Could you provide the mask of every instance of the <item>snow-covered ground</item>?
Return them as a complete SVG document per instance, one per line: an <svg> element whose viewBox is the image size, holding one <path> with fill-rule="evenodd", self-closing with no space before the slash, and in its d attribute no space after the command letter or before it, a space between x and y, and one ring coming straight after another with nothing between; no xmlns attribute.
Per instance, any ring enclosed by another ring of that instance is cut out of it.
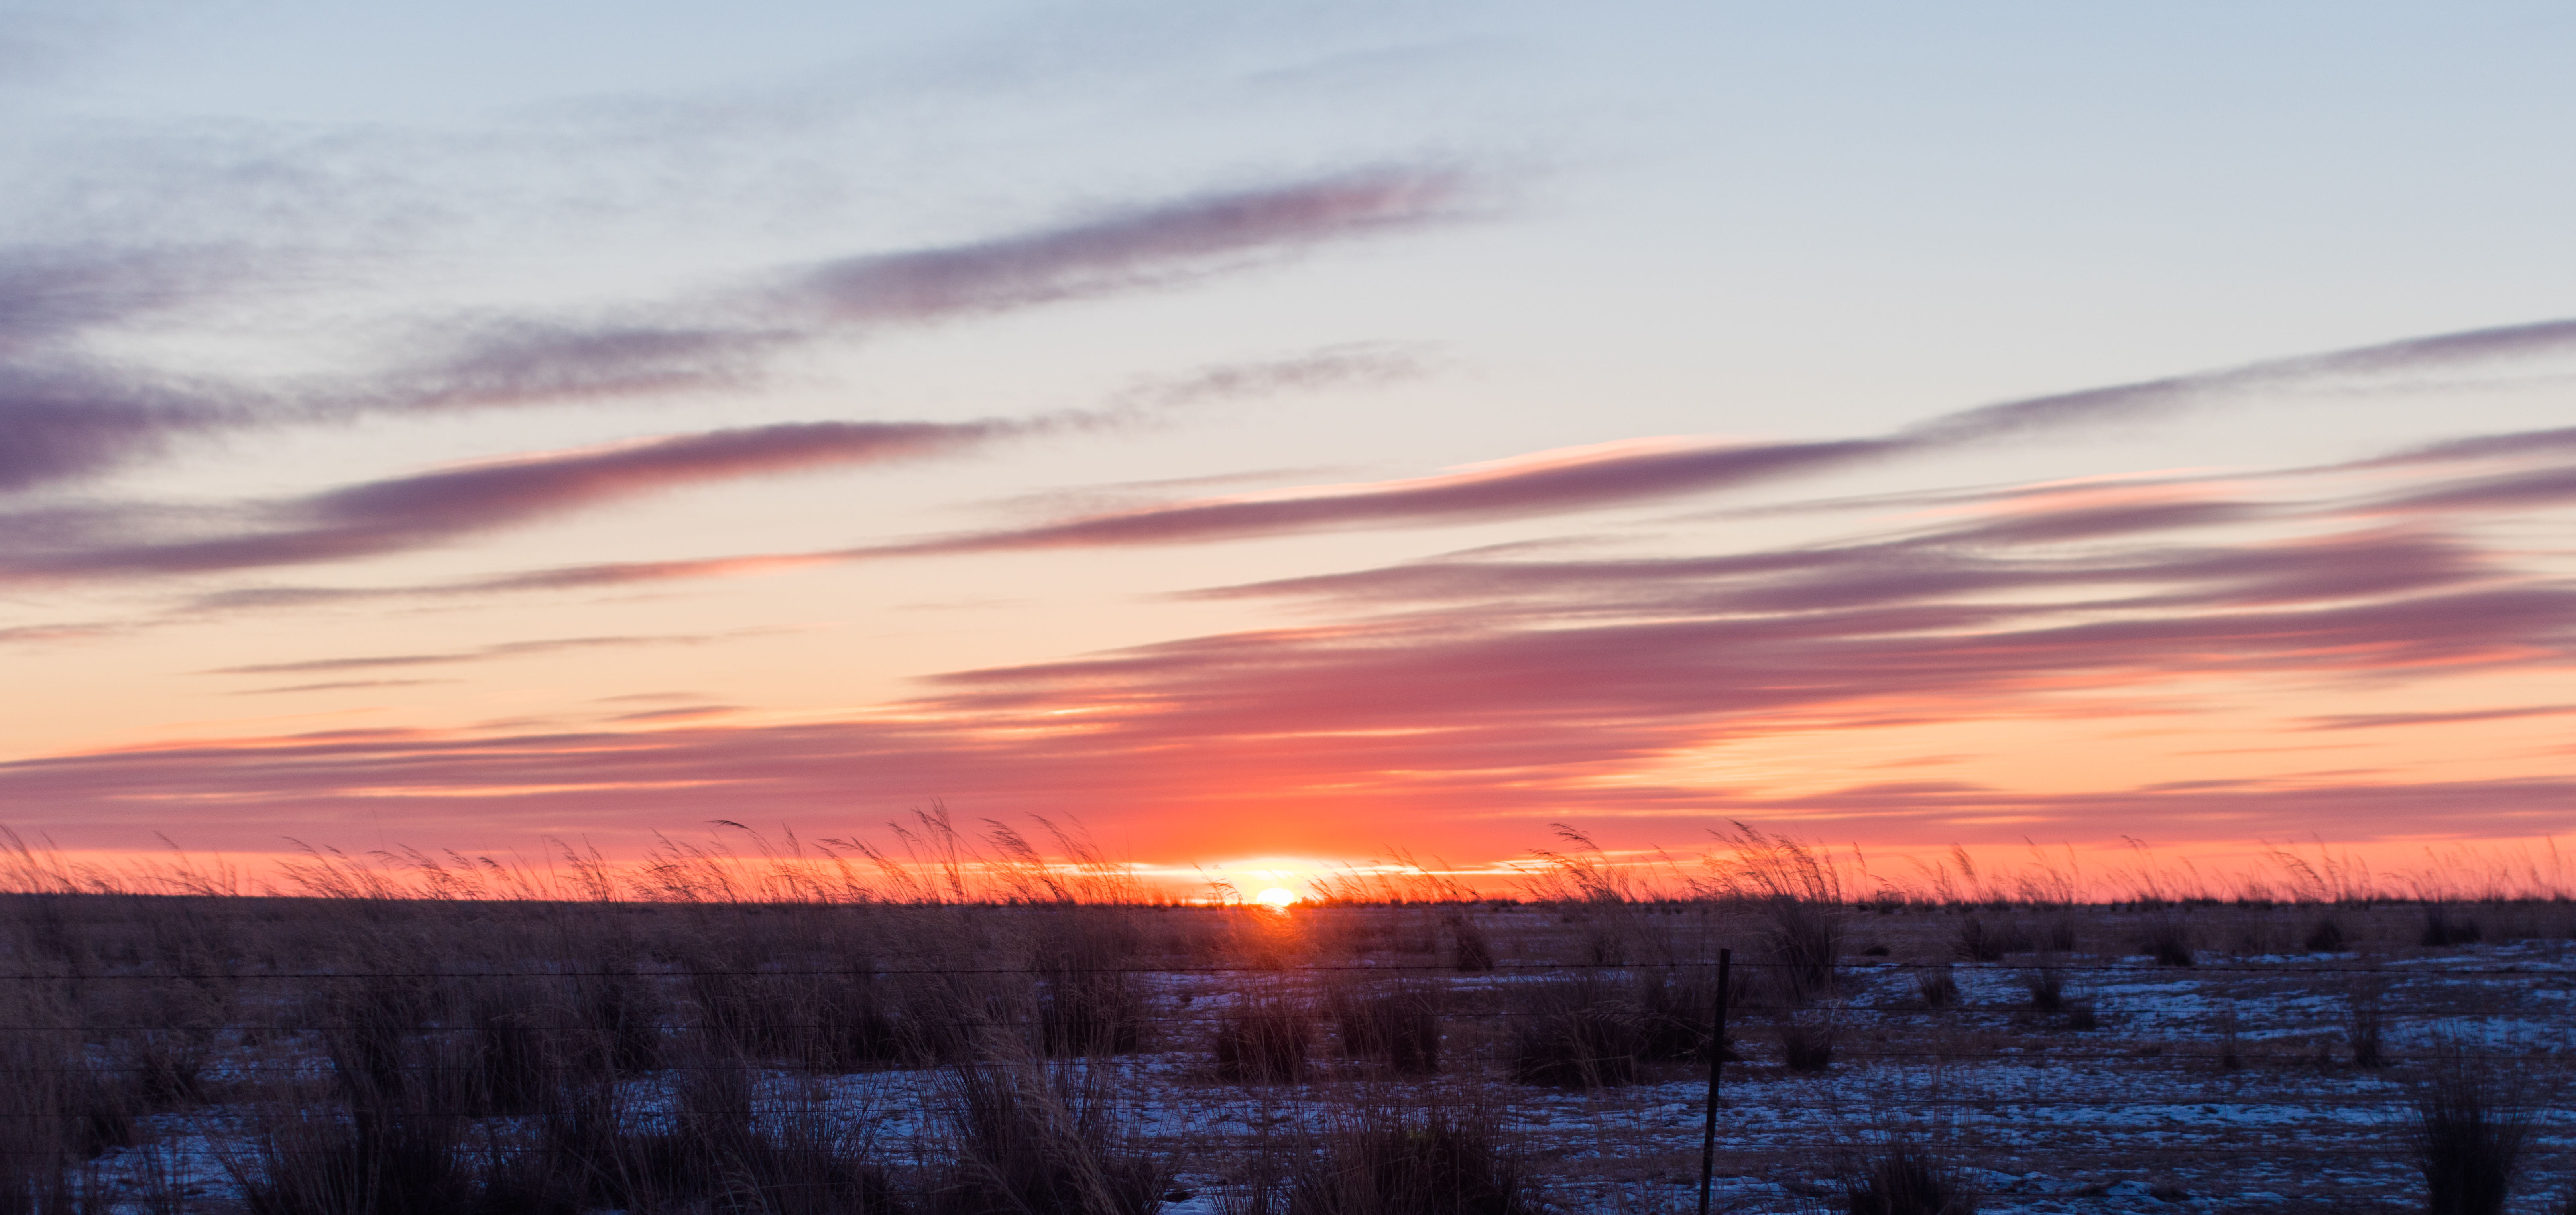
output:
<svg viewBox="0 0 2576 1215"><path fill-rule="evenodd" d="M2515 1210L2536 1212L2576 1191L2576 1123L2561 1102L2576 1032L2576 957L2566 908L2541 909L2550 937L2429 949L2410 939L2413 911L2343 912L2356 947L2331 954L2264 951L2262 938L2295 935L2314 912L2201 912L2205 940L2243 929L2245 953L2203 948L2192 967L2159 966L2130 950L2142 917L2130 912L2021 913L2076 917L2075 950L1952 965L1955 912L1853 916L1834 992L1796 1007L1752 985L1728 1028L1743 1059L1724 1067L1718 1124L1716 1207L1735 1212L1834 1208L1855 1163L1892 1141L1919 1144L1953 1163L1991 1212L2420 1210L2421 1183L2406 1144L2416 1083L2447 1052L2466 1055L2527 1104L2534 1124ZM1317 950L1274 971L1208 967L1132 976L1149 1024L1142 1050L1116 1057L1039 1064L1088 1080L1133 1145L1174 1158L1191 1197L1166 1204L1172 1214L1213 1212L1252 1144L1323 1132L1355 1107L1437 1105L1489 1114L1522 1149L1548 1197L1571 1210L1672 1211L1695 1205L1707 1073L1700 1064L1650 1063L1638 1084L1571 1090L1512 1083L1507 1065L1519 991L1555 978L1583 923L1519 908L1478 913L1506 961L1498 973L1457 974L1426 955ZM1247 1084L1219 1078L1209 1042L1227 1013L1255 996L1321 1005L1324 992L1399 981L1442 988L1445 1052L1437 1076L1397 1076L1338 1054L1324 1019L1309 1076L1297 1083ZM222 1161L245 1130L248 1106L235 1100L140 1119L141 1143L100 1157L97 1176L137 1212L146 1193L190 1193L203 1210L226 1209L234 1188ZM799 1093L898 1160L934 1151L954 1089L942 1069L885 1068L834 1075L773 1071L773 1093ZM285 1074L328 1075L312 1040L282 1036L230 1048L207 1072L209 1090L241 1098ZM1666 957L1701 966L1718 940L1737 938L1748 960L1760 954L1748 925L1705 917L1673 930L1647 925ZM1789 1071L1778 1038L1789 1023L1833 1035L1833 1061L1821 1071ZM627 1102L648 1120L674 1100L669 1075L627 1081ZM2381 1014L2383 1067L2355 1064L2356 1008ZM1950 965L1958 1000L1927 1008L1918 980ZM2058 971L2063 1007L2035 1008L2030 979L2045 967ZM1424 912L1346 910L1333 915L1428 922Z"/></svg>

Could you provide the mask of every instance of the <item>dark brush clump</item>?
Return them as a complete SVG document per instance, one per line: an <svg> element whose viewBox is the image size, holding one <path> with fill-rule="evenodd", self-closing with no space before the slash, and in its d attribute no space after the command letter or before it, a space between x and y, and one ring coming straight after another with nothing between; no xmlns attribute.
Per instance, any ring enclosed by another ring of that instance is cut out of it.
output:
<svg viewBox="0 0 2576 1215"><path fill-rule="evenodd" d="M2365 992L2354 995L2347 1013L2346 1038L2354 1066L2364 1068L2378 1068L2385 1065L2384 1043L2385 1013L2375 994Z"/></svg>
<svg viewBox="0 0 2576 1215"><path fill-rule="evenodd" d="M2158 965L2178 967L2194 966L2195 939L2187 922L2176 915L2160 915L2150 922L2147 936L2141 950L2151 956Z"/></svg>
<svg viewBox="0 0 2576 1215"><path fill-rule="evenodd" d="M907 1209L890 1169L866 1156L868 1142L839 1124L811 1094L762 1094L756 1071L738 1058L700 1056L680 1075L674 1108L662 1117L632 1118L613 1085L602 1082L557 1092L540 1119L535 1144L494 1163L477 1206L458 1208L470 1215L572 1215L604 1209L703 1212L714 1215L887 1215Z"/></svg>
<svg viewBox="0 0 2576 1215"><path fill-rule="evenodd" d="M1675 972L1659 968L1640 972L1634 980L1633 997L1642 1035L1641 1056L1649 1060L1676 1062L1706 1062L1713 1037L1717 994L1715 976L1703 968ZM1742 1061L1730 1044L1725 1051L1725 1062Z"/></svg>
<svg viewBox="0 0 2576 1215"><path fill-rule="evenodd" d="M1306 1008L1284 999L1253 1000L1225 1014L1219 1022L1213 1049L1218 1077L1240 1083L1287 1083L1304 1079L1315 1028L1314 1018Z"/></svg>
<svg viewBox="0 0 2576 1215"><path fill-rule="evenodd" d="M1972 962L1993 962L2001 960L2006 954L2032 952L2036 947L2026 928L2018 922L1990 923L1970 914L1953 928L1953 954L1958 960Z"/></svg>
<svg viewBox="0 0 2576 1215"><path fill-rule="evenodd" d="M1143 947L1142 933L1131 918L1113 908L1077 908L1052 913L1042 925L1033 952L1041 973L1038 1008L1042 1050L1048 1055L1075 1056L1134 1053L1142 1046L1146 1008L1129 972Z"/></svg>
<svg viewBox="0 0 2576 1215"><path fill-rule="evenodd" d="M602 967L578 978L573 999L574 1040L568 1044L568 1064L577 1072L611 1077L635 1075L660 1068L664 1054L664 1023L671 1009L654 979L637 971L631 964Z"/></svg>
<svg viewBox="0 0 2576 1215"><path fill-rule="evenodd" d="M1515 1082L1566 1088L1585 1088L1636 1083L1640 1076L1640 1060L1647 1054L1647 1036L1634 1003L1616 998L1606 982L1588 973L1575 978L1531 985L1520 992L1513 1020L1509 1055Z"/></svg>
<svg viewBox="0 0 2576 1215"><path fill-rule="evenodd" d="M2315 921L2304 936L2302 942L2303 946L2308 952L2317 953L2341 952L2347 948L2348 937L2341 923L2334 916L2326 915Z"/></svg>
<svg viewBox="0 0 2576 1215"><path fill-rule="evenodd" d="M1849 1215L1975 1215L1978 1197L1959 1169L1924 1149L1910 1144L1894 1143L1867 1159L1843 1181Z"/></svg>
<svg viewBox="0 0 2576 1215"><path fill-rule="evenodd" d="M1255 1175L1246 1193L1225 1205L1226 1215L1537 1215L1549 1209L1534 1195L1521 1154L1506 1144L1494 1117L1439 1108L1418 1114L1365 1108L1325 1134L1316 1148L1285 1158L1274 1155Z"/></svg>
<svg viewBox="0 0 2576 1215"><path fill-rule="evenodd" d="M1455 970L1464 973L1486 972L1494 969L1495 961L1490 938L1466 911L1452 911L1445 918L1453 943L1452 961Z"/></svg>
<svg viewBox="0 0 2576 1215"><path fill-rule="evenodd" d="M1836 1039L1836 1028L1829 1020L1805 1021L1785 1018L1777 1027L1785 1065L1791 1071L1812 1073L1826 1071L1832 1063Z"/></svg>
<svg viewBox="0 0 2576 1215"><path fill-rule="evenodd" d="M2415 1119L2409 1142L2427 1185L2427 1215L2503 1215L2530 1128L2530 1116L2516 1089L2455 1047L2446 1051L2419 1085L2414 1100Z"/></svg>
<svg viewBox="0 0 2576 1215"><path fill-rule="evenodd" d="M929 1190L924 1208L928 1215L1152 1215L1171 1191L1172 1170L1168 1161L1122 1151L1113 1140L1111 1112L1101 1097L1073 1073L1044 1073L1032 1067L971 1064L953 1070L952 1153Z"/></svg>
<svg viewBox="0 0 2576 1215"><path fill-rule="evenodd" d="M2425 907L2419 944L2427 949L2479 943L2484 935L2480 921L2467 915L2455 916L2442 904L2432 904Z"/></svg>
<svg viewBox="0 0 2576 1215"><path fill-rule="evenodd" d="M414 1109L347 1109L319 1103L291 1114L271 1117L253 1137L247 1160L226 1159L250 1215L343 1215L349 1211L374 1215L444 1215L477 1209L478 1188L465 1163L461 1121Z"/></svg>
<svg viewBox="0 0 2576 1215"><path fill-rule="evenodd" d="M2043 1012L2058 1012L2065 1006L2064 973L2058 967L2045 965L2024 973L2022 983L2030 995L2032 1009Z"/></svg>
<svg viewBox="0 0 2576 1215"><path fill-rule="evenodd" d="M1428 1075L1439 1071L1442 1040L1435 990L1411 985L1369 996L1345 995L1336 998L1332 1012L1345 1055L1372 1060L1399 1074Z"/></svg>
<svg viewBox="0 0 2576 1215"><path fill-rule="evenodd" d="M1953 973L1947 965L1918 971L1914 977L1918 995L1928 1009L1948 1008L1959 1000L1960 992Z"/></svg>

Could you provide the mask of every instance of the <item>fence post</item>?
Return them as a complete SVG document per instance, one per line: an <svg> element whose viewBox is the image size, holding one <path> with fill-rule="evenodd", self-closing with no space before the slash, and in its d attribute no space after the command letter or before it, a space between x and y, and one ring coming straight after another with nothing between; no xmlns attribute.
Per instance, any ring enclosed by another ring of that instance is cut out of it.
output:
<svg viewBox="0 0 2576 1215"><path fill-rule="evenodd" d="M1725 1035L1731 965L1731 948L1721 948L1720 953L1712 1039L1709 1048L1709 1080L1704 1123L1702 1164L1698 1202L1698 1215L1708 1215L1710 1207L1722 1062L1726 1050Z"/></svg>

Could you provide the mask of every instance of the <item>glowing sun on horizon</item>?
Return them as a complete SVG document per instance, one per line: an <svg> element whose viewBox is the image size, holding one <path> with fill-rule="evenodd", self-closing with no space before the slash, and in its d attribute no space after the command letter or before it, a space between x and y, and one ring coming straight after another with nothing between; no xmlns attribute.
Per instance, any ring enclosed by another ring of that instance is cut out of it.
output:
<svg viewBox="0 0 2576 1215"><path fill-rule="evenodd" d="M1300 899L1299 895L1289 890L1277 886L1261 890L1255 897L1256 901L1275 910L1283 910Z"/></svg>

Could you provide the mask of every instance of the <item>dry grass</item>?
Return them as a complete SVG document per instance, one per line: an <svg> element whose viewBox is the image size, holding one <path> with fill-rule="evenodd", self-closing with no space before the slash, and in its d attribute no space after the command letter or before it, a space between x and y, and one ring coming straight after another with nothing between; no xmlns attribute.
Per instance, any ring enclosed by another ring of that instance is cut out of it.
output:
<svg viewBox="0 0 2576 1215"><path fill-rule="evenodd" d="M2373 1075L2408 1076L2427 1026L2486 1014L2488 988L2424 981L2442 965L2478 966L2504 936L2566 921L2560 905L2446 905L2440 915L2487 925L2483 944L2424 946L2422 906L1919 909L1889 902L1855 926L1853 908L1701 887L1696 903L1630 886L1625 903L1260 910L722 903L714 880L677 856L667 882L697 898L656 904L49 894L6 904L0 945L19 974L0 1051L0 1201L61 1210L111 1177L133 1193L127 1209L405 1210L397 1189L462 1212L954 1211L1150 1209L1176 1168L1232 1201L1263 1136L1311 1180L1271 1195L1308 1211L1528 1209L1539 1178L1572 1209L1653 1208L1696 1163L1696 1121L1675 1117L1705 1081L1715 947L1733 945L1749 985L1734 1008L1755 1063L1726 1073L1737 1110L1721 1169L1833 1196L1836 1124L1810 1111L1827 1094L1861 1124L1906 1104L1889 1077L1920 1066L2017 1076L2013 1099L2036 1109L2157 1085L2212 1101L2333 1100L2401 1112L2409 1093ZM2331 1148L2302 1135L2239 1141L2221 1128L2186 1161L2078 1119L1987 1135L1976 1164L2161 1180L2224 1198L2232 1171L2332 1151L2344 1170L2404 1159L2396 1132L2345 1109ZM188 1200L169 1147L193 1127L228 1127L228 1173ZM2206 945L2190 970L2079 952L2150 940L2161 932ZM1949 965L1969 915L2038 956ZM2342 935L2338 957L2246 959L2331 917ZM1820 967L1795 944L1807 911L1828 912L1839 954ZM2243 1010L2232 1050L2224 1016L2141 1004L2170 991L2182 1008ZM1492 970L1456 971L1466 924ZM1366 1110L1407 1130L1373 1141L1354 1130ZM2535 1177L2564 1175L2568 1163L2526 1146ZM1548 970L1598 954L1625 959L1620 968ZM2324 991L2326 1013L2281 1011ZM1377 1171L1453 1182L1376 1182ZM2280 1176L2237 1186L2291 1192ZM1776 874L1809 873L1785 851ZM1865 1192L1902 1192L1892 1173Z"/></svg>

